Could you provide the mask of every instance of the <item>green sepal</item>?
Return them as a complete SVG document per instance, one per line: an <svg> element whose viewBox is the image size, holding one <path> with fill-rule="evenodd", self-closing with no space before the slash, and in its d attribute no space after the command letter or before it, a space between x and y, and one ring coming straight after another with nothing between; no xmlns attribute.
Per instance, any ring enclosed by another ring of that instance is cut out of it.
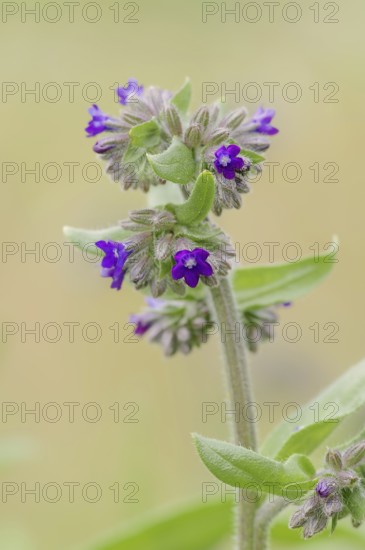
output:
<svg viewBox="0 0 365 550"><path fill-rule="evenodd" d="M159 275L159 279L163 279L166 275L170 273L173 265L172 259L170 258L160 262L160 268Z"/></svg>

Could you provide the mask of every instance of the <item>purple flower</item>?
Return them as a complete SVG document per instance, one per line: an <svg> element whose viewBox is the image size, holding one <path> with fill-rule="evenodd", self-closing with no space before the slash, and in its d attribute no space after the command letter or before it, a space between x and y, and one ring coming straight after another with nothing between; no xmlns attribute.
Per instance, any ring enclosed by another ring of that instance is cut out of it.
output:
<svg viewBox="0 0 365 550"><path fill-rule="evenodd" d="M275 109L266 109L260 106L250 121L254 124L258 126L252 131L268 135L273 135L278 134L279 130L270 124L272 120L275 115Z"/></svg>
<svg viewBox="0 0 365 550"><path fill-rule="evenodd" d="M116 91L119 98L119 103L126 105L130 98L137 96L141 96L144 90L144 87L139 85L136 79L128 79L128 85L124 87L118 87Z"/></svg>
<svg viewBox="0 0 365 550"><path fill-rule="evenodd" d="M88 125L85 129L88 135L87 137L91 137L96 135L108 129L105 123L109 118L106 114L102 112L100 108L94 103L88 110L88 111L92 118L88 123Z"/></svg>
<svg viewBox="0 0 365 550"><path fill-rule="evenodd" d="M218 149L215 153L216 160L214 161L214 165L218 173L223 174L225 178L230 180L235 178L235 172L242 169L245 163L242 158L237 156L240 152L240 146L232 144L227 147L223 146Z"/></svg>
<svg viewBox="0 0 365 550"><path fill-rule="evenodd" d="M99 241L94 244L105 253L101 263L101 277L112 277L112 281L111 288L121 289L122 284L125 274L124 265L127 259L129 253L125 249L123 243L112 241Z"/></svg>
<svg viewBox="0 0 365 550"><path fill-rule="evenodd" d="M199 277L202 276L208 277L213 275L213 270L210 264L205 260L209 257L209 252L201 248L196 248L193 250L181 250L174 255L175 264L172 269L172 278L176 280L184 278L185 282L189 287L194 288L196 287L199 281Z"/></svg>
<svg viewBox="0 0 365 550"><path fill-rule="evenodd" d="M326 498L335 491L336 487L336 486L335 482L331 479L322 478L317 484L315 488L317 495L322 498Z"/></svg>
<svg viewBox="0 0 365 550"><path fill-rule="evenodd" d="M135 324L134 333L135 335L139 335L142 336L148 331L151 326L152 323L146 322L143 319L143 314L139 315L131 315L130 318L130 322Z"/></svg>

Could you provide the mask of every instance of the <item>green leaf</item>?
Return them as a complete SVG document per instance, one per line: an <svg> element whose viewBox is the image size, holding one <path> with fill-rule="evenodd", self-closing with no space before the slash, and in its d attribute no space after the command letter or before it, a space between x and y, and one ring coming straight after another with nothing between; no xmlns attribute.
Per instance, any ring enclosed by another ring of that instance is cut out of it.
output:
<svg viewBox="0 0 365 550"><path fill-rule="evenodd" d="M180 205L170 205L173 209L176 218L179 223L186 226L194 225L204 220L208 214L213 204L215 193L215 181L213 176L210 172L206 170L199 175L189 198L186 202Z"/></svg>
<svg viewBox="0 0 365 550"><path fill-rule="evenodd" d="M364 360L349 370L311 402L301 408L302 415L298 423L283 422L270 434L264 443L261 450L264 455L274 457L278 460L283 460L295 453L302 453L308 455L318 447L323 444L326 438L340 425L341 421L356 411L365 404L365 360Z"/></svg>
<svg viewBox="0 0 365 550"><path fill-rule="evenodd" d="M294 500L302 496L316 484L314 478L315 470L309 459L302 455L293 455L285 464L265 457L249 449L229 443L203 437L195 433L194 438L200 457L211 473L223 482L236 487L252 489L252 485L259 488L264 492L282 496L290 500Z"/></svg>
<svg viewBox="0 0 365 550"><path fill-rule="evenodd" d="M264 161L265 159L266 158L262 156L253 151L244 149L241 149L240 154L241 155L251 160L252 164L256 165Z"/></svg>
<svg viewBox="0 0 365 550"><path fill-rule="evenodd" d="M103 229L93 230L84 229L65 226L63 232L66 238L82 250L87 249L87 254L91 256L93 255L98 256L103 253L94 246L94 243L100 240L106 240L122 241L131 234L127 231L118 226L111 227Z"/></svg>
<svg viewBox="0 0 365 550"><path fill-rule="evenodd" d="M193 156L193 152L176 137L174 137L172 142L168 149L161 153L155 155L147 154L147 157L153 169L159 177L172 182L182 184L186 184L190 182L194 175L196 167L195 161Z"/></svg>
<svg viewBox="0 0 365 550"><path fill-rule="evenodd" d="M142 147L146 149L152 148L158 144L160 140L160 134L161 130L158 124L154 118L146 122L137 125L131 128L129 132L129 137L130 135L132 145L135 147Z"/></svg>
<svg viewBox="0 0 365 550"><path fill-rule="evenodd" d="M281 264L264 266L241 268L236 269L233 273L233 285L237 300L238 306L241 311L251 308L261 308L294 300L311 290L329 274L333 266L332 259L327 255L323 255L316 258L312 257L306 258L295 263L285 263Z"/></svg>
<svg viewBox="0 0 365 550"><path fill-rule="evenodd" d="M357 522L361 523L365 518L365 492L364 488L360 486L352 489L348 489L344 492L343 496L345 504L349 510L353 519Z"/></svg>
<svg viewBox="0 0 365 550"><path fill-rule="evenodd" d="M187 111L189 107L191 99L192 92L191 81L187 78L183 85L173 97L171 103L175 105L178 110L184 115Z"/></svg>
<svg viewBox="0 0 365 550"><path fill-rule="evenodd" d="M228 535L232 529L232 506L230 502L211 501L204 503L200 502L168 513L164 515L154 516L137 524L126 531L109 536L106 540L87 546L87 550L211 550Z"/></svg>

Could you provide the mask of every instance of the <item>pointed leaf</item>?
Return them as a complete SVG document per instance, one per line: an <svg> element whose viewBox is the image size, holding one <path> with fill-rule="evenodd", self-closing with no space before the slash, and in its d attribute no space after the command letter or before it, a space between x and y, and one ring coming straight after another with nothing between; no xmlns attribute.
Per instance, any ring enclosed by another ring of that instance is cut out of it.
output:
<svg viewBox="0 0 365 550"><path fill-rule="evenodd" d="M186 79L183 85L173 97L171 101L176 107L182 114L186 114L190 104L191 99L192 91L191 83L189 79Z"/></svg>
<svg viewBox="0 0 365 550"><path fill-rule="evenodd" d="M329 261L328 255L323 255L316 258L306 258L295 263L286 263L267 266L262 266L236 269L233 274L233 285L237 300L239 309L243 311L250 308L265 307L294 300L312 289L328 275L333 267L333 263Z"/></svg>
<svg viewBox="0 0 365 550"><path fill-rule="evenodd" d="M314 478L315 470L309 459L302 455L294 455L285 464L265 457L249 449L229 443L203 437L195 433L194 438L200 457L213 475L223 482L233 486L249 489L253 485L260 488L264 492L282 496L290 500L294 500L302 496L316 484Z"/></svg>
<svg viewBox="0 0 365 550"><path fill-rule="evenodd" d="M180 205L173 205L173 210L176 218L179 223L187 226L194 225L204 220L208 214L213 204L215 193L215 181L213 176L210 172L206 170L199 175L189 198L186 202Z"/></svg>
<svg viewBox="0 0 365 550"><path fill-rule="evenodd" d="M160 178L176 183L183 184L188 184L192 179L195 172L196 166L192 151L175 136L169 148L163 152L155 155L147 154L147 157L153 169Z"/></svg>
<svg viewBox="0 0 365 550"><path fill-rule="evenodd" d="M324 443L325 439L339 426L343 419L356 411L365 404L365 359L348 371L312 401L301 408L302 416L297 423L282 422L268 437L264 443L261 450L264 455L274 457L278 460L284 460L294 453L302 453L308 455Z"/></svg>

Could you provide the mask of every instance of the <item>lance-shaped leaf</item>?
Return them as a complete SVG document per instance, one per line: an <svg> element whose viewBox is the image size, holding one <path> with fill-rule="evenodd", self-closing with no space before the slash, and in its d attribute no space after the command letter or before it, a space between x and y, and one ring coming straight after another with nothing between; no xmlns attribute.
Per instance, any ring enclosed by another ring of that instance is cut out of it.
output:
<svg viewBox="0 0 365 550"><path fill-rule="evenodd" d="M190 104L191 99L192 91L191 83L189 79L186 79L183 85L176 93L173 97L170 103L174 104L181 114L186 114Z"/></svg>
<svg viewBox="0 0 365 550"><path fill-rule="evenodd" d="M215 181L213 176L210 172L206 170L199 175L189 198L185 203L178 205L169 205L173 211L178 222L183 225L187 226L194 225L204 220L208 214L213 204L215 193Z"/></svg>
<svg viewBox="0 0 365 550"><path fill-rule="evenodd" d="M236 269L233 274L233 285L239 309L242 311L251 308L260 308L267 307L272 305L291 301L308 292L324 279L332 270L335 259L327 254L316 257L309 257L294 263L286 263L274 265L269 265Z"/></svg>
<svg viewBox="0 0 365 550"><path fill-rule="evenodd" d="M168 149L159 154L147 154L147 158L156 174L161 178L175 183L186 184L191 181L195 173L196 165L193 155L193 152L176 137L174 137L172 142Z"/></svg>
<svg viewBox="0 0 365 550"><path fill-rule="evenodd" d="M212 550L220 542L229 535L232 528L232 506L230 502L209 501L204 503L195 503L190 506L159 514L139 522L133 526L129 526L128 530L117 533L91 545L85 546L85 550Z"/></svg>
<svg viewBox="0 0 365 550"><path fill-rule="evenodd" d="M97 247L93 246L96 241L103 240L107 241L111 240L120 242L127 238L131 233L118 226L109 227L109 228L93 230L69 227L70 226L64 226L63 231L66 238L82 250L87 249L87 254L91 256L92 255L98 256L102 254L100 250Z"/></svg>
<svg viewBox="0 0 365 550"><path fill-rule="evenodd" d="M268 437L264 443L261 450L266 456L274 457L278 460L284 460L294 453L310 454L325 441L328 436L340 425L341 421L356 411L365 404L365 360L364 360L349 370L311 402L301 408L301 417L296 423L282 422Z"/></svg>
<svg viewBox="0 0 365 550"><path fill-rule="evenodd" d="M295 500L301 497L315 485L315 470L309 459L303 455L294 455L285 463L270 459L244 447L208 438L195 434L194 438L197 449L202 460L213 475L226 484L249 490L255 488L267 493L278 495L290 500Z"/></svg>
<svg viewBox="0 0 365 550"><path fill-rule="evenodd" d="M129 133L131 140L132 145L137 148L142 147L146 149L153 147L159 143L160 139L160 128L158 124L154 118L150 120L142 123L132 127Z"/></svg>

